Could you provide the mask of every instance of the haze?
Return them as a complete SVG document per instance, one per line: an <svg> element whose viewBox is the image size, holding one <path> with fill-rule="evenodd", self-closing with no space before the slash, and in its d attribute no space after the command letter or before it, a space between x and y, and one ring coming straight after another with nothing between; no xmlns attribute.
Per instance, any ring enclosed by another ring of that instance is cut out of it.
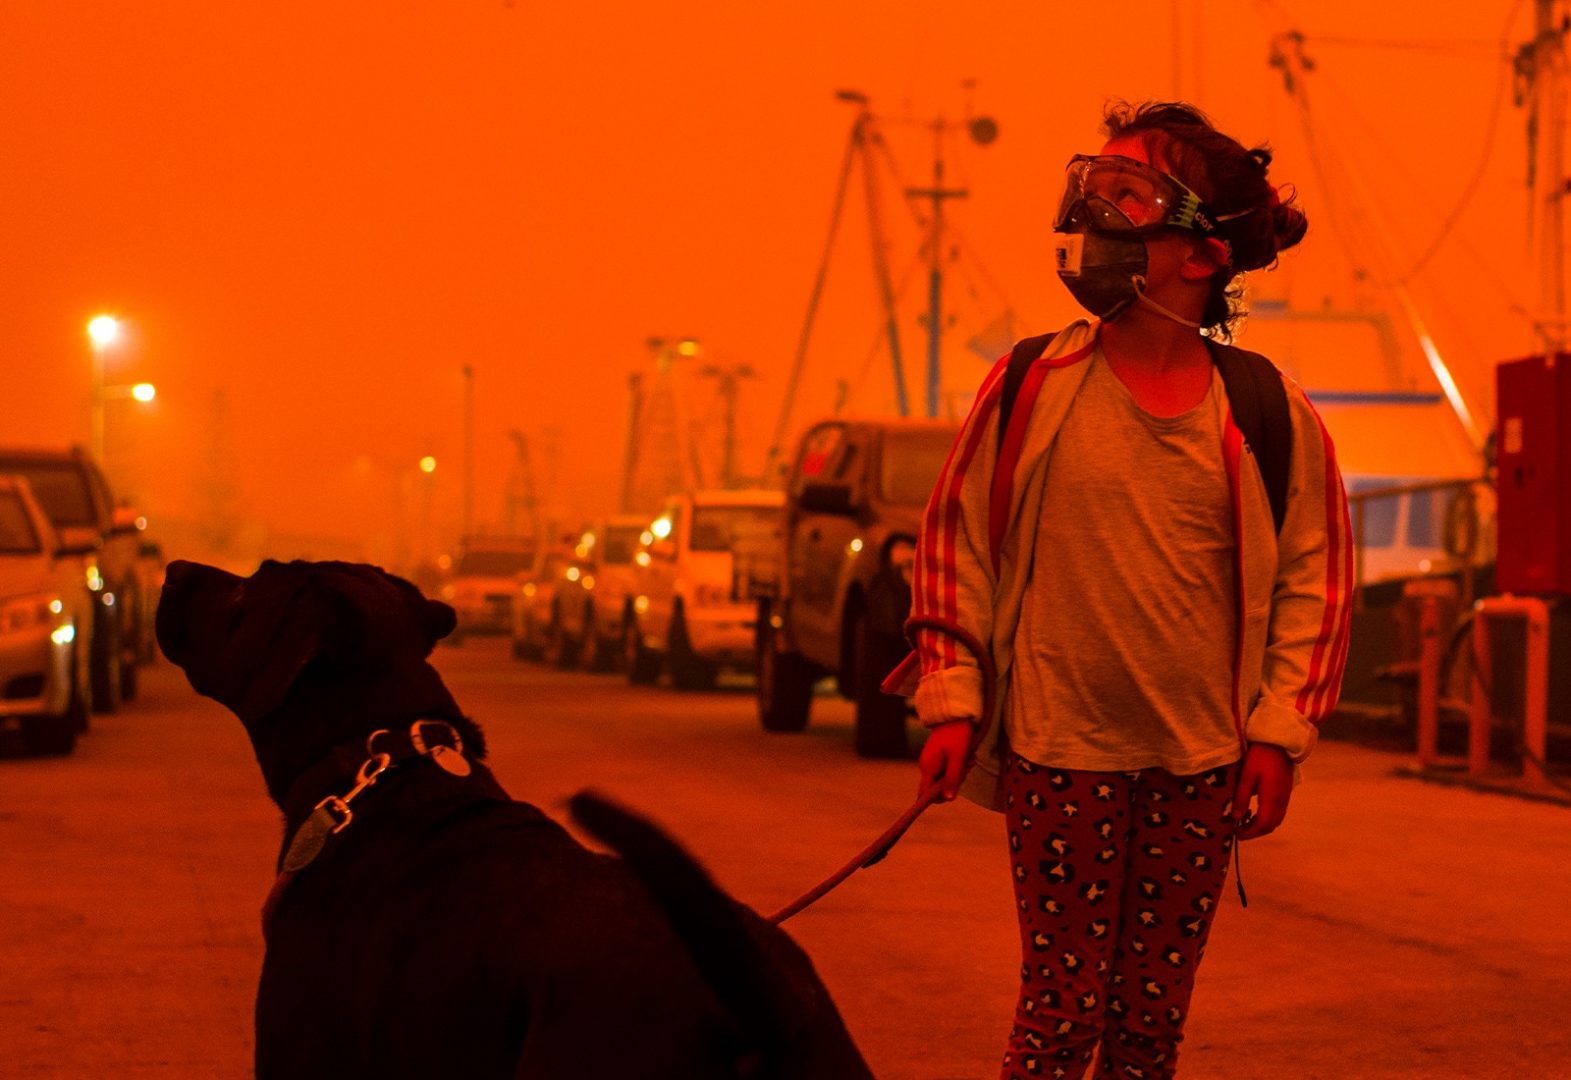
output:
<svg viewBox="0 0 1571 1080"><path fill-rule="evenodd" d="M1493 363L1533 351L1539 291L1528 226L1526 112L1511 103L1506 58L1532 29L1527 3L1178 0L1119 5L1023 3L557 4L479 0L253 4L12 1L0 9L0 176L0 344L6 444L86 442L91 364L85 321L99 311L122 317L128 335L106 355L108 383L155 382L154 403L110 402L107 459L112 480L180 550L227 518L236 554L391 556L400 527L425 551L445 549L460 530L464 364L475 372L475 523L500 527L516 429L532 446L537 495L567 522L617 509L628 433L629 374L655 370L647 338L698 338L702 363L752 366L739 388L737 468L758 475L779 416L854 111L834 94L849 87L870 97L901 184L929 184L934 140L914 119L994 117L1001 134L985 148L957 134L945 143L946 180L971 194L945 207L955 229L945 273L944 409L962 409L988 363L966 344L1011 311L1015 337L1052 328L1078 313L1045 264L1045 239L1066 158L1096 148L1103 100L1185 97L1248 145L1267 140L1278 154L1271 178L1294 183L1312 224L1305 246L1251 283L1257 303L1391 312L1402 338L1405 389L1437 390L1385 283L1402 279L1487 427L1493 406ZM835 407L884 414L895 403L858 182L852 188L788 431ZM1361 338L1256 319L1241 341L1275 355L1312 388L1381 388L1390 382ZM911 402L920 411L925 348L919 223L887 170L880 178ZM717 379L680 374L711 470L722 431ZM1304 33L1306 114L1269 62L1274 37L1294 28ZM438 461L430 482L411 472L425 454Z"/></svg>

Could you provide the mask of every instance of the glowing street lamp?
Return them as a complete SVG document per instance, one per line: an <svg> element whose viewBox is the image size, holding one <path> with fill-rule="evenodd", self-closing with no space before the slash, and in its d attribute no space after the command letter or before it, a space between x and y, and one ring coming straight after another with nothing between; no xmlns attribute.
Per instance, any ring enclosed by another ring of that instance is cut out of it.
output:
<svg viewBox="0 0 1571 1080"><path fill-rule="evenodd" d="M426 455L421 458L419 462L419 467L422 472L428 474L434 473L437 463L435 457L431 455Z"/></svg>
<svg viewBox="0 0 1571 1080"><path fill-rule="evenodd" d="M110 314L102 313L91 318L85 327L93 349L93 373L90 406L91 447L94 459L102 464L104 451L104 351L120 339L120 321Z"/></svg>
<svg viewBox="0 0 1571 1080"><path fill-rule="evenodd" d="M156 387L150 383L137 383L131 387L131 396L140 403L148 403L153 401L156 395Z"/></svg>
<svg viewBox="0 0 1571 1080"><path fill-rule="evenodd" d="M119 322L114 316L106 314L100 314L93 317L87 324L87 332L96 350L100 350L112 344L118 339L120 332Z"/></svg>

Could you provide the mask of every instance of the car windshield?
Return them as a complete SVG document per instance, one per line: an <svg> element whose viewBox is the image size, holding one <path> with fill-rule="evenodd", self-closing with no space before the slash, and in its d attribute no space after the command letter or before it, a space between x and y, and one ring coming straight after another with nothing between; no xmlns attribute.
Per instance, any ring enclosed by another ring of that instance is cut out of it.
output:
<svg viewBox="0 0 1571 1080"><path fill-rule="evenodd" d="M0 554L38 554L41 550L41 542L19 494L13 492L0 492Z"/></svg>
<svg viewBox="0 0 1571 1080"><path fill-rule="evenodd" d="M624 565L631 564L638 547L643 529L642 525L608 527L602 539L601 544L596 554L602 565Z"/></svg>
<svg viewBox="0 0 1571 1080"><path fill-rule="evenodd" d="M889 432L885 437L880 472L880 495L884 501L897 505L921 506L926 504L955 437L954 432L943 429L934 430Z"/></svg>
<svg viewBox="0 0 1571 1080"><path fill-rule="evenodd" d="M458 576L487 577L510 577L526 569L530 562L530 553L525 550L476 550L466 552L461 556L457 571Z"/></svg>
<svg viewBox="0 0 1571 1080"><path fill-rule="evenodd" d="M699 506L694 509L690 548L694 551L720 552L731 551L740 546L766 540L773 536L782 516L781 508L768 506Z"/></svg>
<svg viewBox="0 0 1571 1080"><path fill-rule="evenodd" d="M75 526L97 526L96 518L89 488L83 471L74 462L0 461L0 473L18 473L28 480L35 498L57 529Z"/></svg>

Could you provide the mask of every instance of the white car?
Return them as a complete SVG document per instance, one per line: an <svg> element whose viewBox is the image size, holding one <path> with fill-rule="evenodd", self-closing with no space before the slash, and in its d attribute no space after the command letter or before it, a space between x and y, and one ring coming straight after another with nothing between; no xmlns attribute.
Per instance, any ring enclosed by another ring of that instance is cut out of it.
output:
<svg viewBox="0 0 1571 1080"><path fill-rule="evenodd" d="M450 581L442 587L441 598L454 608L457 621L456 628L447 641L457 646L468 635L503 635L509 632L518 575L528 570L535 560L534 542L520 538L488 538L464 539Z"/></svg>
<svg viewBox="0 0 1571 1080"><path fill-rule="evenodd" d="M651 524L646 517L625 515L611 518L595 525L584 534L580 546L593 565L591 586L587 588L581 660L589 670L604 670L614 666L621 657L624 622L631 611L635 593L635 558L641 547L641 537Z"/></svg>
<svg viewBox="0 0 1571 1080"><path fill-rule="evenodd" d="M679 689L700 689L712 687L722 666L752 670L755 664L756 602L738 592L732 550L760 535L776 535L783 517L784 493L776 490L721 490L689 493L672 498L648 529L634 558L633 600L623 628L624 658L630 682L653 683L664 666Z"/></svg>
<svg viewBox="0 0 1571 1080"><path fill-rule="evenodd" d="M85 540L79 548L65 548L31 492L26 480L19 476L0 475L0 728L19 728L29 753L64 754L74 749L78 733L87 727L93 698L89 653L94 601L81 571L81 558L93 549Z"/></svg>

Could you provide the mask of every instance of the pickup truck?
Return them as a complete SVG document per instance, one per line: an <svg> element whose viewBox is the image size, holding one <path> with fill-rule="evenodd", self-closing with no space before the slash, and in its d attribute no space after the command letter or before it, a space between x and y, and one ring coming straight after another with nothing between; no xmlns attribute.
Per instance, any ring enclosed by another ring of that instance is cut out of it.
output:
<svg viewBox="0 0 1571 1080"><path fill-rule="evenodd" d="M89 659L93 711L113 712L121 701L135 697L139 664L153 654L146 612L158 599L144 591L139 514L130 508L116 507L108 484L97 464L83 449L0 448L0 474L23 475L66 550L86 553L78 556L85 581L95 598L90 633Z"/></svg>
<svg viewBox="0 0 1571 1080"><path fill-rule="evenodd" d="M721 666L750 670L755 658L754 604L736 594L735 552L755 538L776 535L783 497L777 489L692 491L671 497L644 534L633 558L629 604L622 621L625 669L630 683L653 683L667 669L674 687L685 690L713 689Z"/></svg>
<svg viewBox="0 0 1571 1080"><path fill-rule="evenodd" d="M762 727L773 732L802 731L808 722L816 681L832 675L841 695L855 702L855 748L863 757L897 757L907 754L906 701L881 693L880 682L908 651L902 628L911 606L911 575L920 518L959 428L955 423L890 418L857 420L836 418L813 425L802 439L789 476L784 519L772 551L752 550L739 556L737 589L756 599L757 704Z"/></svg>

